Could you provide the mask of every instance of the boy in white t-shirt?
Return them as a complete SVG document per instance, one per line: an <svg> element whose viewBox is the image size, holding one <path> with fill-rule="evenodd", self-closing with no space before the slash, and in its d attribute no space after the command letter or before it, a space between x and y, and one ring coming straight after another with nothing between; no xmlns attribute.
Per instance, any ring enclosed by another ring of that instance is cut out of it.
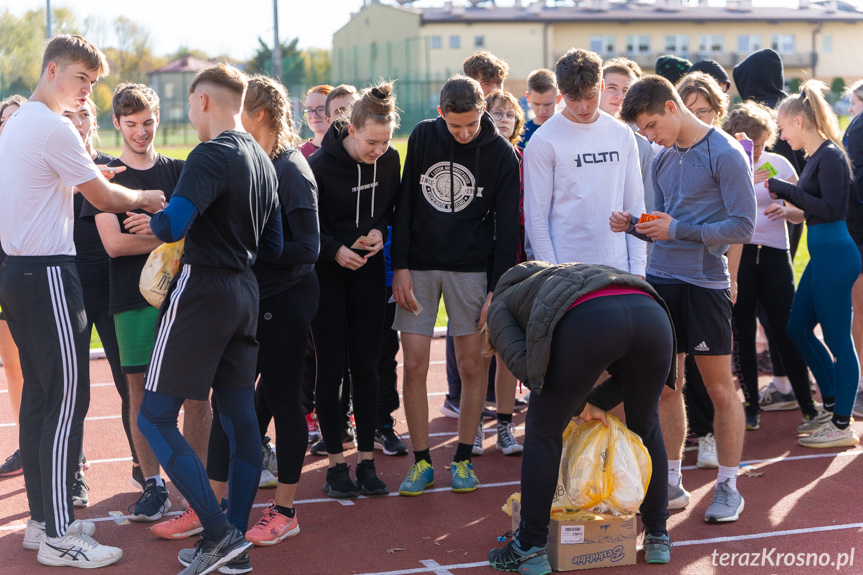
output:
<svg viewBox="0 0 863 575"><path fill-rule="evenodd" d="M630 127L598 109L603 88L601 57L586 50L572 49L559 59L556 65L556 75L565 105L563 113L552 116L532 138L524 156L524 202L526 242L530 258L558 264L572 262L609 265L644 277L646 262L646 245L636 238L613 233L607 225L608 214L617 210L640 214L644 211L644 192L635 136Z"/></svg>
<svg viewBox="0 0 863 575"><path fill-rule="evenodd" d="M119 548L104 546L92 539L94 523L74 520L71 489L82 441L83 423L89 405L89 335L85 334L86 319L80 282L74 262L73 221L74 186L94 205L105 211L120 212L142 208L154 213L164 207L164 194L158 190L134 191L108 183L87 153L77 131L61 112L77 109L85 102L97 80L109 71L104 54L82 37L63 35L50 40L44 54L40 80L31 98L6 122L0 144L0 236L7 258L0 271L0 303L19 351L24 379L20 418L20 449L31 516L24 535L24 547L38 552L37 560L45 565L91 568L113 564L123 555Z"/></svg>

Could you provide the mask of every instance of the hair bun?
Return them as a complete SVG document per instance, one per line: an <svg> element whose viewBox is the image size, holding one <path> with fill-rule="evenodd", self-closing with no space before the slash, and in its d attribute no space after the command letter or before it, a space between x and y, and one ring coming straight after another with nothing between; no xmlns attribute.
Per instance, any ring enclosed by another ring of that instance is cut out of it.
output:
<svg viewBox="0 0 863 575"><path fill-rule="evenodd" d="M379 88L375 87L370 90L372 91L371 92L372 96L378 99L386 99L387 95Z"/></svg>

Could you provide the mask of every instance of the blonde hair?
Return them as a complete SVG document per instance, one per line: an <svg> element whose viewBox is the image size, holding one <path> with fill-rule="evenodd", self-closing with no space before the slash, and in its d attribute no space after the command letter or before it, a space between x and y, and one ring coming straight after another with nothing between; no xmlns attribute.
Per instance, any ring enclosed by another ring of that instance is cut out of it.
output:
<svg viewBox="0 0 863 575"><path fill-rule="evenodd" d="M514 147L518 144L524 131L525 119L524 113L518 101L513 94L500 90L495 90L488 95L485 100L486 104L486 110L490 112L495 105L504 104L509 104L516 116L516 119L512 135L508 139Z"/></svg>
<svg viewBox="0 0 863 575"><path fill-rule="evenodd" d="M723 130L733 136L737 133L744 133L753 141L767 133L767 138L764 144L765 149L772 147L776 140L778 131L774 111L768 107L752 100L747 100L736 105L724 120L722 126Z"/></svg>
<svg viewBox="0 0 863 575"><path fill-rule="evenodd" d="M248 84L247 76L237 68L226 63L219 63L197 73L193 79L189 87L189 94L192 94L200 84L210 84L218 87L223 88L233 95L239 97L241 101Z"/></svg>
<svg viewBox="0 0 863 575"><path fill-rule="evenodd" d="M296 142L296 132L293 120L292 105L287 91L281 83L269 77L261 75L256 75L249 78L243 108L250 116L261 110L265 111L269 126L275 135L274 147L268 152L271 159L277 156L288 147L293 147Z"/></svg>
<svg viewBox="0 0 863 575"><path fill-rule="evenodd" d="M700 72L693 72L682 77L675 87L681 99L684 103L693 95L702 95L717 114L717 119L724 117L727 112L728 106L728 96L724 93L716 80L710 75Z"/></svg>
<svg viewBox="0 0 863 575"><path fill-rule="evenodd" d="M363 90L360 94L360 99L353 104L350 115L350 123L357 129L363 128L367 122L391 125L395 130L399 126L400 118L396 104L396 97L393 91L394 81L387 82L381 81L375 86Z"/></svg>
<svg viewBox="0 0 863 575"><path fill-rule="evenodd" d="M810 125L823 139L831 141L842 153L853 175L854 170L843 144L837 117L823 95L828 89L825 83L811 78L802 85L800 93L789 96L779 103L777 110L777 115L783 114L793 117L799 116L804 118L804 123Z"/></svg>

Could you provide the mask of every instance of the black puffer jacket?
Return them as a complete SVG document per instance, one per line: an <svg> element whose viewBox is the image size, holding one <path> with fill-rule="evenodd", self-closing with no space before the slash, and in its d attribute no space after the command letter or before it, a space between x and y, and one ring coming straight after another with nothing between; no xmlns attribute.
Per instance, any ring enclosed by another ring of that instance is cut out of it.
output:
<svg viewBox="0 0 863 575"><path fill-rule="evenodd" d="M651 285L639 277L608 266L577 263L554 265L547 262L530 261L514 266L501 277L488 310L488 324L492 343L511 372L531 389L532 393L540 394L549 361L553 334L557 324L573 303L581 296L613 284L634 288L650 294L671 317L666 304ZM677 351L675 343L674 360L666 383L671 389L675 387L677 371L676 362Z"/></svg>

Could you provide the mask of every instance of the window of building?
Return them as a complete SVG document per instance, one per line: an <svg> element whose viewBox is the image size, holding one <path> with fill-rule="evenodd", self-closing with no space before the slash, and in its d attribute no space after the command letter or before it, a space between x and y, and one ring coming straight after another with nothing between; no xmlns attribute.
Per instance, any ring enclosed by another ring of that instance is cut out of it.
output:
<svg viewBox="0 0 863 575"><path fill-rule="evenodd" d="M737 49L738 53L747 55L751 53L762 49L761 35L757 34L742 34L738 36L738 45Z"/></svg>
<svg viewBox="0 0 863 575"><path fill-rule="evenodd" d="M485 48L485 40L484 36L475 36L474 39L474 47L477 49L481 49Z"/></svg>
<svg viewBox="0 0 863 575"><path fill-rule="evenodd" d="M602 55L615 54L616 52L616 46L615 37L610 35L596 35L590 37L590 50Z"/></svg>
<svg viewBox="0 0 863 575"><path fill-rule="evenodd" d="M441 36L431 36L430 39L430 48L433 49L441 49L442 45L442 40Z"/></svg>
<svg viewBox="0 0 863 575"><path fill-rule="evenodd" d="M781 54L790 54L795 52L795 40L793 34L777 34L772 36L771 48Z"/></svg>
<svg viewBox="0 0 863 575"><path fill-rule="evenodd" d="M703 34L699 36L699 52L706 53L719 53L724 51L724 40L722 35L718 34Z"/></svg>
<svg viewBox="0 0 863 575"><path fill-rule="evenodd" d="M460 49L460 36L456 35L453 35L449 37L449 47L452 49Z"/></svg>
<svg viewBox="0 0 863 575"><path fill-rule="evenodd" d="M164 86L164 98L169 99L173 99L175 91L175 86L173 82L166 82Z"/></svg>
<svg viewBox="0 0 863 575"><path fill-rule="evenodd" d="M650 36L646 35L631 35L626 37L626 52L636 54L650 52Z"/></svg>
<svg viewBox="0 0 863 575"><path fill-rule="evenodd" d="M822 39L822 53L833 53L833 41L832 34L823 34Z"/></svg>
<svg viewBox="0 0 863 575"><path fill-rule="evenodd" d="M689 51L689 35L680 34L678 35L665 35L665 52L675 54L687 54Z"/></svg>

